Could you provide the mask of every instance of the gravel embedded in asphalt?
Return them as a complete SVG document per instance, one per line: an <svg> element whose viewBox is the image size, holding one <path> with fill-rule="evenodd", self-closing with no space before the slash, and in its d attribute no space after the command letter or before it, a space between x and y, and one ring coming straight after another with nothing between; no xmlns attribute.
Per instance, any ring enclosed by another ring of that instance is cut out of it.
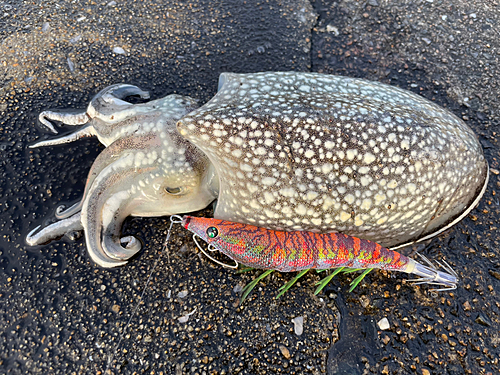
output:
<svg viewBox="0 0 500 375"><path fill-rule="evenodd" d="M102 373L122 334L123 338L111 362L113 373L199 374L272 373L494 374L499 366L500 251L498 235L500 170L498 78L500 7L489 1L338 1L229 1L222 3L201 0L188 2L114 1L76 3L48 1L0 3L0 213L0 327L0 372L12 374L55 373ZM478 135L492 170L487 192L477 208L459 224L418 250L433 259L445 258L458 271L461 283L456 291L434 295L424 286L410 286L405 276L379 272L371 273L352 294L347 292L351 277L339 276L318 296L312 295L319 276L311 271L280 300L274 299L279 287L294 275L274 273L262 282L241 307L238 302L241 290L257 273L237 274L214 265L200 255L186 231L175 226L169 248L170 262L163 256L135 316L127 324L159 253L168 224L163 218L130 218L123 232L137 235L146 243L140 256L116 271L99 269L88 260L83 239L62 240L32 249L23 243L28 230L50 218L60 204L80 199L89 168L102 148L96 140L86 139L69 145L30 150L26 147L35 140L52 137L36 124L40 110L59 108L84 108L92 96L109 84L129 82L151 92L152 99L176 92L206 101L216 92L218 75L224 71L249 72L270 70L316 71L377 80L419 93L461 117ZM303 332L299 336L292 320L302 316ZM385 317L390 323L389 329L381 331L376 324Z"/></svg>

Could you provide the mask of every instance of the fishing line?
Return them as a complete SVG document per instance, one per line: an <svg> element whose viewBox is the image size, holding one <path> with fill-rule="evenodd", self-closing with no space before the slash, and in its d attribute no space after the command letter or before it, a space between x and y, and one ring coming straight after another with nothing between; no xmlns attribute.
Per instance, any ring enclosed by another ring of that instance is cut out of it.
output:
<svg viewBox="0 0 500 375"><path fill-rule="evenodd" d="M110 369L111 364L114 358L123 338L127 331L129 326L139 307L143 299L145 293L154 273L157 266L163 254L167 248L170 237L172 227L174 223L182 223L182 218L177 215L172 215L170 218L170 223L165 240L163 244L162 250L153 267L146 282L142 292L139 298L139 300L126 324L125 328L120 336L118 343L116 344L112 354L108 359L106 369L104 374L107 374ZM168 262L170 265L170 260L168 252L167 253Z"/></svg>

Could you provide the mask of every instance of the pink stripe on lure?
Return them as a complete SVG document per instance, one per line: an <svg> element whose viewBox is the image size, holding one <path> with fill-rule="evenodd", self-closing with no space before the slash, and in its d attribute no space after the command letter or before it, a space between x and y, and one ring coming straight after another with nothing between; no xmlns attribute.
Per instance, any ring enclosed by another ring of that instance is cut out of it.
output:
<svg viewBox="0 0 500 375"><path fill-rule="evenodd" d="M375 268L398 271L417 275L424 278L418 281L445 286L449 289L455 289L458 281L454 271L445 267L450 273L440 271L422 264L395 251L385 248L374 242L338 233L290 232L270 230L250 225L209 218L199 218L185 215L182 219L182 226L200 237L208 243L232 259L246 266L263 269L271 269L283 272L290 272L314 268L319 269L326 269L342 267L357 268Z"/></svg>

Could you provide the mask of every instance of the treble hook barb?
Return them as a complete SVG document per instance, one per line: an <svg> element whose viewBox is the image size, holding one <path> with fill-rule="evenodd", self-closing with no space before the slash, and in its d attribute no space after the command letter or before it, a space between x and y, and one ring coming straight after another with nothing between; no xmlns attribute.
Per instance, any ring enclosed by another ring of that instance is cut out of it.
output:
<svg viewBox="0 0 500 375"><path fill-rule="evenodd" d="M458 275L446 261L442 260L443 264L437 261L436 262L445 272L439 270L428 258L417 252L417 254L427 265L427 266L420 263L416 262L415 269L410 273L422 277L408 280L416 285L424 284L440 286L444 288L430 289L431 292L451 291L457 289Z"/></svg>

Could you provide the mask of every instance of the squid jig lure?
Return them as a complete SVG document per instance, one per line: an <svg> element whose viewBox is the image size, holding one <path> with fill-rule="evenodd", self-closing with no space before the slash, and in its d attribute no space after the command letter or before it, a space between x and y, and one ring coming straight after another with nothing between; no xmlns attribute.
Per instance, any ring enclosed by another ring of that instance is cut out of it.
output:
<svg viewBox="0 0 500 375"><path fill-rule="evenodd" d="M282 295L295 281L310 269L324 270L329 269L336 269L331 275L320 281L316 294L339 272L350 272L360 270L366 270L354 282L352 289L374 268L392 271L398 271L418 276L421 278L410 280L420 284L430 284L442 287L431 291L447 291L456 289L459 277L447 262L438 263L445 271L440 271L426 258L419 254L427 265L422 264L395 251L383 247L375 242L354 237L339 233L318 233L299 231L276 231L250 225L209 218L172 215L171 220L193 233L193 238L200 250L212 260L226 267L235 268L240 264L250 267L268 270L245 288L253 288L258 281L274 270L285 272L301 271L297 277L281 288L282 292L278 296ZM209 255L198 243L197 236L208 243L210 251L218 250L236 262L234 265L228 265L220 262Z"/></svg>

